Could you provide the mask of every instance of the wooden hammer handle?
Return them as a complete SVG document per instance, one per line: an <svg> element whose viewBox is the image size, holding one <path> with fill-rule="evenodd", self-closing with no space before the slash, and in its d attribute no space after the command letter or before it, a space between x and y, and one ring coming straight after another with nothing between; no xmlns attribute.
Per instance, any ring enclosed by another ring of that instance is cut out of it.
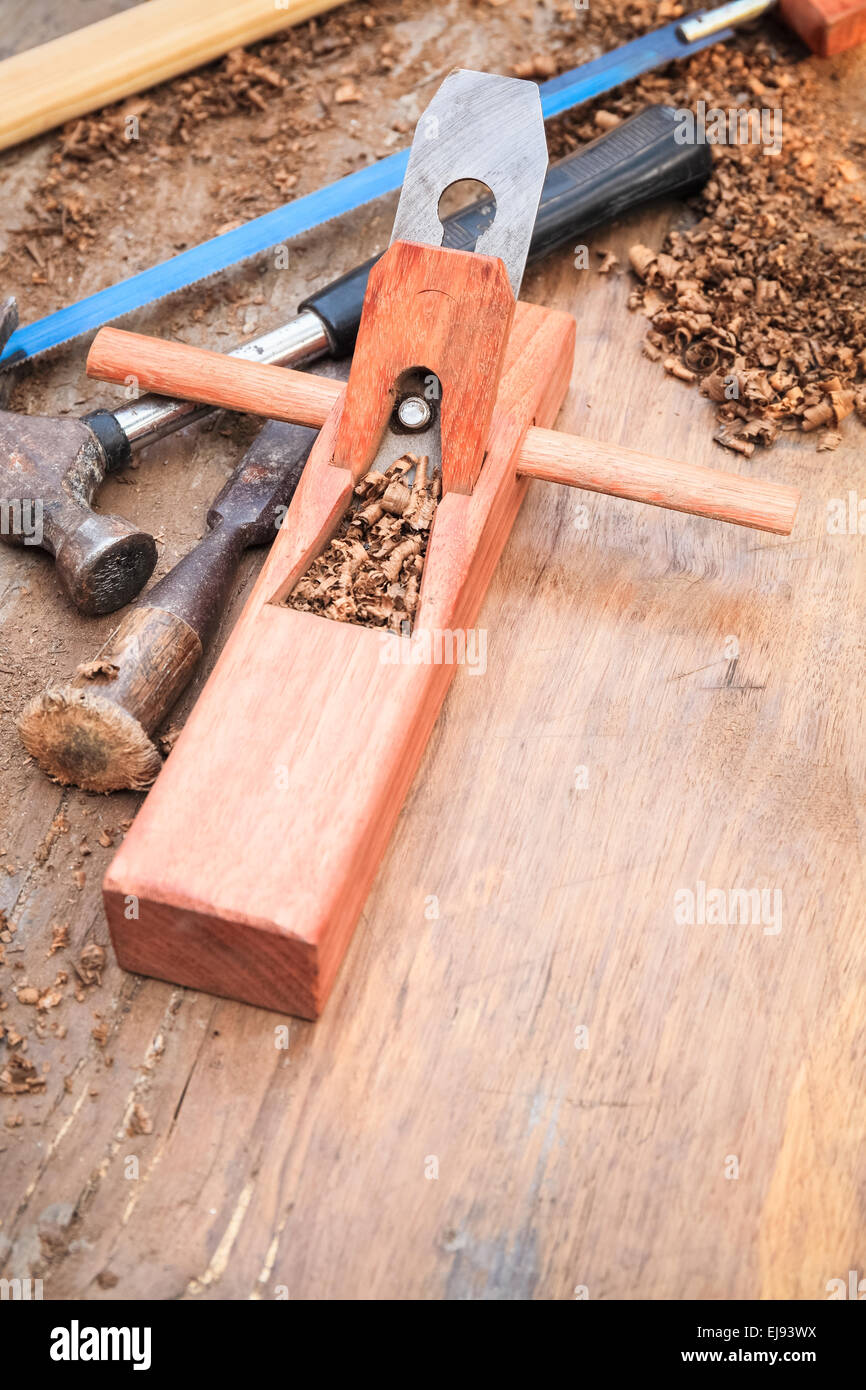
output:
<svg viewBox="0 0 866 1390"><path fill-rule="evenodd" d="M792 530L800 495L797 489L702 466L663 459L555 431L531 428L525 437L516 466L522 474L788 536ZM346 389L342 383L291 369L263 365L188 346L108 328L96 335L87 360L88 376L121 384L133 379L140 389L319 428Z"/></svg>

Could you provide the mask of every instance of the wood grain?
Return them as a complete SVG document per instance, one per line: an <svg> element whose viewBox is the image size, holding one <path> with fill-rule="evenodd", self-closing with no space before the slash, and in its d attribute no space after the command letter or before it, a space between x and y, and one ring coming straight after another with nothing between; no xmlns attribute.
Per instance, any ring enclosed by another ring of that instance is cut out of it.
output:
<svg viewBox="0 0 866 1390"><path fill-rule="evenodd" d="M831 57L866 41L866 0L781 0L780 9L784 19L814 52L824 57Z"/></svg>
<svg viewBox="0 0 866 1390"><path fill-rule="evenodd" d="M483 470L472 493L446 492L439 506L425 561L418 612L410 639L281 607L309 560L326 542L353 493L354 473L332 463L336 434L345 415L335 408L308 460L298 491L254 593L181 738L105 881L106 910L118 959L125 968L312 1019L321 1012L457 665L460 648L453 638L470 628L526 491L513 462L530 419L553 420L562 400L573 356L574 320L559 312L521 304L510 339Z"/></svg>
<svg viewBox="0 0 866 1390"><path fill-rule="evenodd" d="M514 306L514 298L503 263L497 258L397 241L371 270L343 412L338 429L333 463L359 474L370 466L394 404L396 387L403 372L418 368L439 378L443 491L472 492L483 462Z"/></svg>
<svg viewBox="0 0 866 1390"><path fill-rule="evenodd" d="M524 475L786 535L793 529L799 500L798 489L714 468L656 457L633 450L615 448L582 437L530 426L516 458L518 471ZM309 373L254 363L181 344L107 328L97 334L88 357L87 375L119 384L135 378L142 389L320 428L344 393L341 384ZM393 403L387 386L406 365L417 363L410 335L405 333L387 357L379 353L381 338L377 328L370 334L373 365L350 378L351 410L362 423L349 431L339 424L334 457L356 477L367 467ZM493 405L485 400L482 377L467 372L468 392L440 355L442 340L428 350L427 362L439 361L437 371L449 382L443 401L443 448L460 464L449 482L461 492L474 479L486 436L478 434L479 421L488 420ZM460 410L444 408L449 398Z"/></svg>
<svg viewBox="0 0 866 1390"><path fill-rule="evenodd" d="M277 6L273 0L152 0L0 61L0 89L4 94L0 119L0 149L14 145L79 116L206 63L230 51L335 7L342 0L291 0Z"/></svg>

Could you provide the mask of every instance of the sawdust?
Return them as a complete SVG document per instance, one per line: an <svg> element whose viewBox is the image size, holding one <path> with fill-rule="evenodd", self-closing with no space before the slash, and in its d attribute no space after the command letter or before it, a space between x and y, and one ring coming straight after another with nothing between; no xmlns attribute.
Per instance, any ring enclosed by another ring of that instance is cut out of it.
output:
<svg viewBox="0 0 866 1390"><path fill-rule="evenodd" d="M150 1134L153 1130L153 1123L151 1117L141 1104L136 1101L131 1109L126 1131L128 1137L132 1138L137 1136Z"/></svg>
<svg viewBox="0 0 866 1390"><path fill-rule="evenodd" d="M8 1096L20 1096L28 1094L39 1094L45 1091L46 1085L45 1077L39 1074L35 1064L20 1051L13 1051L9 1055L0 1074L0 1094ZM10 1127L23 1122L21 1116L7 1117L6 1122Z"/></svg>
<svg viewBox="0 0 866 1390"><path fill-rule="evenodd" d="M84 985L101 985L103 972L106 958L104 948L97 943L92 942L85 946L75 967L76 972Z"/></svg>
<svg viewBox="0 0 866 1390"><path fill-rule="evenodd" d="M408 632L417 609L422 571L430 533L441 490L440 475L428 476L428 457L405 454L384 472L368 472L355 488L354 504L343 518L337 535L307 569L286 602L286 606L322 615L335 620ZM415 469L411 485L406 479Z"/></svg>

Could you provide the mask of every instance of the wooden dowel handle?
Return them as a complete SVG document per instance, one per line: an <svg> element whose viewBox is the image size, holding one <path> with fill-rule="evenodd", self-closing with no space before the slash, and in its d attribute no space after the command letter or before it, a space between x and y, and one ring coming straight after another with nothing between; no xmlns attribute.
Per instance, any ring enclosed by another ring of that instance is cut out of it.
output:
<svg viewBox="0 0 866 1390"><path fill-rule="evenodd" d="M557 431L534 428L527 432L517 468L524 475L784 535L791 534L801 494L795 488L703 466L664 459Z"/></svg>
<svg viewBox="0 0 866 1390"><path fill-rule="evenodd" d="M518 472L525 475L784 535L791 534L801 494L794 488L698 465L668 460L552 430L532 428L527 432L518 461ZM106 381L124 383L134 378L140 390L320 428L346 387L340 382L291 369L258 364L222 354L106 327L97 334L87 360L87 375Z"/></svg>
<svg viewBox="0 0 866 1390"><path fill-rule="evenodd" d="M336 401L345 392L345 383L287 368L264 365L199 348L106 327L96 335L87 358L87 375L104 381L134 385L140 390L317 428L322 426Z"/></svg>

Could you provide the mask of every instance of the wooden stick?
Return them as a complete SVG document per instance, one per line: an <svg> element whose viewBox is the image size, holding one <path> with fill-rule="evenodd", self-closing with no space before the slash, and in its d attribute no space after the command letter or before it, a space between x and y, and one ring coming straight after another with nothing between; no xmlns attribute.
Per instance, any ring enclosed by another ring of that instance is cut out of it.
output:
<svg viewBox="0 0 866 1390"><path fill-rule="evenodd" d="M798 489L716 469L664 459L555 431L529 428L518 456L518 473L787 536L793 528L800 496ZM125 383L134 378L139 389L320 428L345 388L341 383L292 369L263 365L197 348L106 327L96 335L87 360L87 375L109 382Z"/></svg>
<svg viewBox="0 0 866 1390"><path fill-rule="evenodd" d="M217 58L233 48L249 44L337 6L342 0L234 0L152 0L0 62L0 150Z"/></svg>
<svg viewBox="0 0 866 1390"><path fill-rule="evenodd" d="M345 393L345 383L296 370L243 361L243 371L237 369L241 359L204 349L106 327L95 336L86 363L87 375L104 381L125 384L135 383L141 391L148 391L320 429L337 399Z"/></svg>
<svg viewBox="0 0 866 1390"><path fill-rule="evenodd" d="M795 488L695 464L662 459L636 451L557 431L533 428L528 431L521 450L518 467L520 474L783 535L792 533L801 493Z"/></svg>

